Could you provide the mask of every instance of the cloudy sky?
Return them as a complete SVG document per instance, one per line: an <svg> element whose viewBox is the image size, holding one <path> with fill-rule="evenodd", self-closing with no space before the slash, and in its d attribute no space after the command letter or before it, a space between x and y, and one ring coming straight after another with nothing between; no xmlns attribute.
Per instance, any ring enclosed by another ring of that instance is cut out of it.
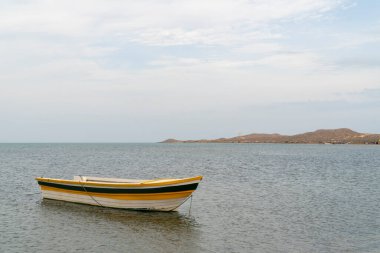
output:
<svg viewBox="0 0 380 253"><path fill-rule="evenodd" d="M162 1L94 0L0 0L0 142L153 142L168 138L189 139L227 137L255 132L292 134L323 128L348 127L361 132L380 132L380 1L364 0L184 0Z"/></svg>

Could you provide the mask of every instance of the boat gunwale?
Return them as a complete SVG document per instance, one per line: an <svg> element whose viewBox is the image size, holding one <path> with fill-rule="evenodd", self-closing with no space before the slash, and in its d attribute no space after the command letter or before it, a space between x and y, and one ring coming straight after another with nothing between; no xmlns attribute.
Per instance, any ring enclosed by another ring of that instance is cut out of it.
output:
<svg viewBox="0 0 380 253"><path fill-rule="evenodd" d="M194 181L201 181L203 177L201 176L195 176L195 177L175 179L156 179L143 181L138 183L112 182L105 182L107 183L92 181L90 182L73 180L52 178L36 177L35 179L40 182L50 182L60 184L78 185L83 186L97 186L108 187L106 186L113 187L138 187L161 186L170 186L178 184L186 183L190 183Z"/></svg>

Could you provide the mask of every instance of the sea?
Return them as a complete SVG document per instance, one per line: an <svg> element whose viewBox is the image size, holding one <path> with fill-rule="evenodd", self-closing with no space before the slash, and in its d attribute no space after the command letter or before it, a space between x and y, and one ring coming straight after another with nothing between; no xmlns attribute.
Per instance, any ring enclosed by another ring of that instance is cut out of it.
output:
<svg viewBox="0 0 380 253"><path fill-rule="evenodd" d="M103 144L0 144L0 252L203 252L364 252L371 253L380 252L380 145L240 144ZM35 177L46 177L70 179L75 175L147 179L171 177L176 178L200 175L204 177L193 197L175 212L141 212L92 206L42 199Z"/></svg>

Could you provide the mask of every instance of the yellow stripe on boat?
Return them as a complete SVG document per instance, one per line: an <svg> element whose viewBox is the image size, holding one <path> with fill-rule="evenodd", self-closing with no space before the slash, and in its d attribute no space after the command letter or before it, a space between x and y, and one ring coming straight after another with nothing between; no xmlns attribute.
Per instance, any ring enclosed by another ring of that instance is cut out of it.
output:
<svg viewBox="0 0 380 253"><path fill-rule="evenodd" d="M125 200L159 200L163 199L182 198L190 196L193 191L185 191L181 192L174 192L164 193L142 194L119 194L99 193L95 193L91 192L90 195L95 197L99 197L112 199ZM81 195L89 195L89 193L84 191L79 192L79 191L68 190L64 189L60 189L52 187L45 186L41 186L41 190L44 191L64 192L67 193Z"/></svg>

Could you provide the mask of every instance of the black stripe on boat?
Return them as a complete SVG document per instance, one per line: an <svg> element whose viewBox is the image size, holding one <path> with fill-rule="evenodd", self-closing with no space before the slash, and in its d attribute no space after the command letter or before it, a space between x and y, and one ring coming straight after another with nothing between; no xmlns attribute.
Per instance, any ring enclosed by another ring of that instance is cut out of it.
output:
<svg viewBox="0 0 380 253"><path fill-rule="evenodd" d="M123 188L99 188L84 186L64 185L55 183L38 181L39 186L40 185L57 188L62 189L78 191L84 191L98 193L111 193L115 194L128 193L136 194L141 193L155 193L176 192L194 190L198 187L198 183L188 184L186 185L172 186L156 188L129 189Z"/></svg>

